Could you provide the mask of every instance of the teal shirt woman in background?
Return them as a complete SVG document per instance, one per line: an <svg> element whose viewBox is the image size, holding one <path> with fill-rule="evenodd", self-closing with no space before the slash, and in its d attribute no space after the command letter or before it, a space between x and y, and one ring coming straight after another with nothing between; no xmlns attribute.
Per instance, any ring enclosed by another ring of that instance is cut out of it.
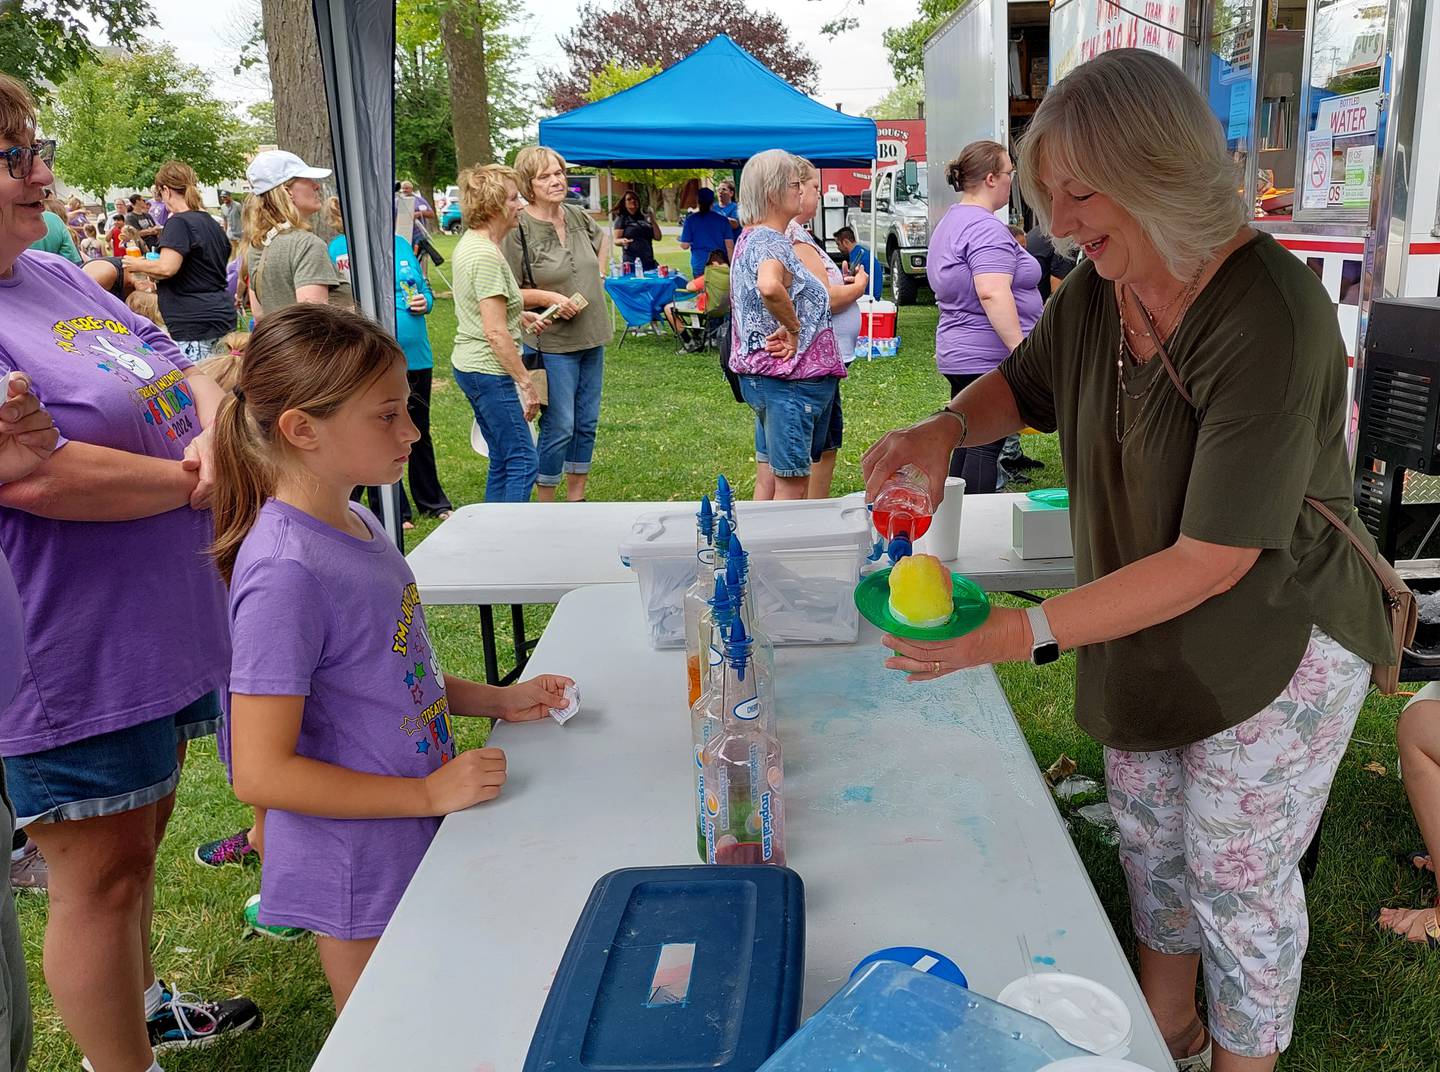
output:
<svg viewBox="0 0 1440 1072"><path fill-rule="evenodd" d="M430 431L430 415L433 369L433 354L425 320L434 305L434 295L408 240L398 235L394 238L396 279L394 293L396 316L395 336L406 357L409 386L408 411L421 436L412 446L408 469L409 490L417 511L445 518L454 510L440 483ZM350 280L347 236L339 234L329 244L330 256L344 280ZM413 527L411 503L401 487L402 520L407 528Z"/></svg>

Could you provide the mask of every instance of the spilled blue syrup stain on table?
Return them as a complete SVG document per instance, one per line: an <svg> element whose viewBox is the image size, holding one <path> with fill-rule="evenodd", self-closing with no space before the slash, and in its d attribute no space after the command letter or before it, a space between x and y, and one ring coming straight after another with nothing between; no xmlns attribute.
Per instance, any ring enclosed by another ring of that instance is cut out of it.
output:
<svg viewBox="0 0 1440 1072"><path fill-rule="evenodd" d="M1054 966L1057 959L1051 956L1037 955L1032 958L1034 963L1047 966Z"/></svg>
<svg viewBox="0 0 1440 1072"><path fill-rule="evenodd" d="M854 802L873 803L873 787L865 785L853 785L845 788L842 795L843 799L848 802Z"/></svg>

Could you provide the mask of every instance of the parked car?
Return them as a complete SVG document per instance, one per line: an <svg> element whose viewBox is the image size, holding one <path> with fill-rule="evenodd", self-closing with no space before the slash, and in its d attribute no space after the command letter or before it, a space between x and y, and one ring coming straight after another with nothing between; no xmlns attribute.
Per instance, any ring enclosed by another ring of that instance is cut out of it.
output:
<svg viewBox="0 0 1440 1072"><path fill-rule="evenodd" d="M463 229L461 218L461 208L458 197L445 205L439 215L439 225L441 230L452 235L459 234Z"/></svg>

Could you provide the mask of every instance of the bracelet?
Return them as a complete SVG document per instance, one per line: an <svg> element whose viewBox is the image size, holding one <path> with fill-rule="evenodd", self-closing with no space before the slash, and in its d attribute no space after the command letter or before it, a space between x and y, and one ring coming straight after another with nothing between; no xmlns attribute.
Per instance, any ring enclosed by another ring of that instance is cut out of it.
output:
<svg viewBox="0 0 1440 1072"><path fill-rule="evenodd" d="M955 418L961 423L961 436L956 445L957 447L963 445L968 437L968 419L963 411L957 411L952 409L947 405L937 410L935 415L946 414Z"/></svg>

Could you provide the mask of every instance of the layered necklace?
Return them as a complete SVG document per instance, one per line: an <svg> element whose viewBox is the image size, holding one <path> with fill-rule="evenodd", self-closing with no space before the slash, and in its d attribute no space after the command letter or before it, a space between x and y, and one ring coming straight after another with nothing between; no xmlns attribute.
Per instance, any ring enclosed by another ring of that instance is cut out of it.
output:
<svg viewBox="0 0 1440 1072"><path fill-rule="evenodd" d="M1182 289L1167 302L1153 310L1144 304L1137 293L1132 293L1135 302L1147 316L1147 330L1137 330L1131 327L1126 315L1126 288L1124 284L1117 285L1116 291L1121 329L1117 350L1116 375L1115 435L1117 444L1122 444L1125 438L1138 422L1144 411L1144 401L1151 392L1158 378L1153 374L1141 390L1131 393L1125 382L1127 360L1136 367L1144 363L1135 355L1130 339L1134 339L1137 345L1143 339L1152 340L1157 348L1167 340L1178 325L1196 292L1207 264L1202 264L1190 278ZM1141 404L1129 424L1122 424L1122 397ZM1171 310L1175 311L1169 331L1161 331L1162 318L1170 318Z"/></svg>

